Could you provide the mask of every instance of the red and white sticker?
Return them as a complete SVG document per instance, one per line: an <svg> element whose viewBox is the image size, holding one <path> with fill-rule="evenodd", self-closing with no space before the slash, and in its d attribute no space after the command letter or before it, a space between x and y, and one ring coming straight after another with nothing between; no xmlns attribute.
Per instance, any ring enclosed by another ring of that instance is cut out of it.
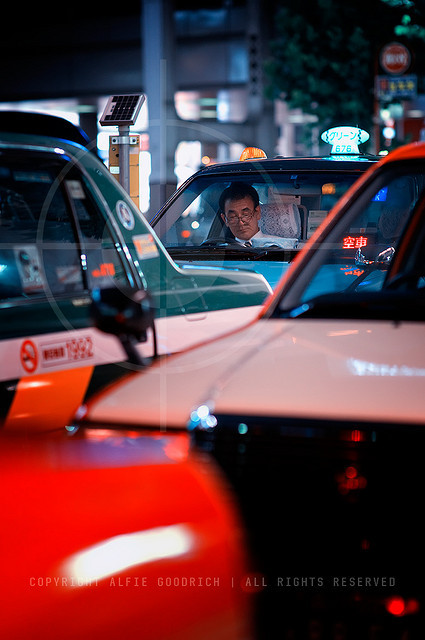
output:
<svg viewBox="0 0 425 640"><path fill-rule="evenodd" d="M34 373L37 368L38 364L39 357L37 349L35 344L30 340L24 340L21 346L20 355L21 363L24 369L28 373Z"/></svg>
<svg viewBox="0 0 425 640"><path fill-rule="evenodd" d="M41 343L40 346L41 364L42 368L47 368L63 364L67 364L77 362L84 360L92 360L94 357L93 341L91 335L83 335L75 338L70 338L60 341L52 341Z"/></svg>
<svg viewBox="0 0 425 640"><path fill-rule="evenodd" d="M37 247L30 245L16 245L14 248L14 253L15 263L21 280L22 288L25 293L35 293L43 290L44 284L43 270L42 269L41 262Z"/></svg>
<svg viewBox="0 0 425 640"><path fill-rule="evenodd" d="M159 255L158 248L153 238L152 234L140 234L132 237L133 242L138 256L141 260L150 258L154 258Z"/></svg>

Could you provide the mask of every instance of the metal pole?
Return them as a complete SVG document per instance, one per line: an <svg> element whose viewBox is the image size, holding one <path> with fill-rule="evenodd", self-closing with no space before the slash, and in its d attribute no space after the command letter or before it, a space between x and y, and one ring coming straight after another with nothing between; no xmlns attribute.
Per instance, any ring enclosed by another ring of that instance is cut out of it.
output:
<svg viewBox="0 0 425 640"><path fill-rule="evenodd" d="M127 193L130 194L130 180L129 161L130 141L129 132L130 134L130 129L128 125L121 125L118 127L119 131L118 144L119 142L119 179L120 183Z"/></svg>

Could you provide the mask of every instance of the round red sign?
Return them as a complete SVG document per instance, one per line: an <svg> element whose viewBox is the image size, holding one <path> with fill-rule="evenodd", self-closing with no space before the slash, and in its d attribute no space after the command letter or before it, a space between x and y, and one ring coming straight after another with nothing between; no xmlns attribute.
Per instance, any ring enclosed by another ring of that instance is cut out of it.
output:
<svg viewBox="0 0 425 640"><path fill-rule="evenodd" d="M27 373L32 373L36 370L38 363L38 354L37 349L34 343L30 340L24 340L21 346L20 353L21 362L23 367Z"/></svg>
<svg viewBox="0 0 425 640"><path fill-rule="evenodd" d="M403 45L399 43L390 43L383 48L380 55L380 62L381 66L386 72L399 75L404 73L410 66L411 58L409 50Z"/></svg>

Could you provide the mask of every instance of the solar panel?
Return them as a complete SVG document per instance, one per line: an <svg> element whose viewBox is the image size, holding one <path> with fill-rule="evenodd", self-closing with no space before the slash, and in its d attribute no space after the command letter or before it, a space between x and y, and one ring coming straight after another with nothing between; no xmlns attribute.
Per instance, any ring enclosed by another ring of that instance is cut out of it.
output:
<svg viewBox="0 0 425 640"><path fill-rule="evenodd" d="M103 126L126 125L132 125L135 123L141 107L145 100L145 96L142 94L130 94L126 95L116 95L109 98L99 123Z"/></svg>

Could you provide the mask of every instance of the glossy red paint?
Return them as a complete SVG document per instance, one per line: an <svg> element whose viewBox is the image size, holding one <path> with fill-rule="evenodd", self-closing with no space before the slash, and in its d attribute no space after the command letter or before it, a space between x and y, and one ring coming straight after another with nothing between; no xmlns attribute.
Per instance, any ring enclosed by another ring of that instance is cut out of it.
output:
<svg viewBox="0 0 425 640"><path fill-rule="evenodd" d="M240 524L233 500L216 469L207 459L200 461L188 454L186 435L145 437L134 433L99 433L92 438L91 434L53 439L18 437L2 437L0 453L2 472L1 513L1 600L0 627L7 640L27 638L62 639L71 638L110 639L135 637L156 640L243 639L250 638L250 601L240 586L240 578L248 572Z"/></svg>

